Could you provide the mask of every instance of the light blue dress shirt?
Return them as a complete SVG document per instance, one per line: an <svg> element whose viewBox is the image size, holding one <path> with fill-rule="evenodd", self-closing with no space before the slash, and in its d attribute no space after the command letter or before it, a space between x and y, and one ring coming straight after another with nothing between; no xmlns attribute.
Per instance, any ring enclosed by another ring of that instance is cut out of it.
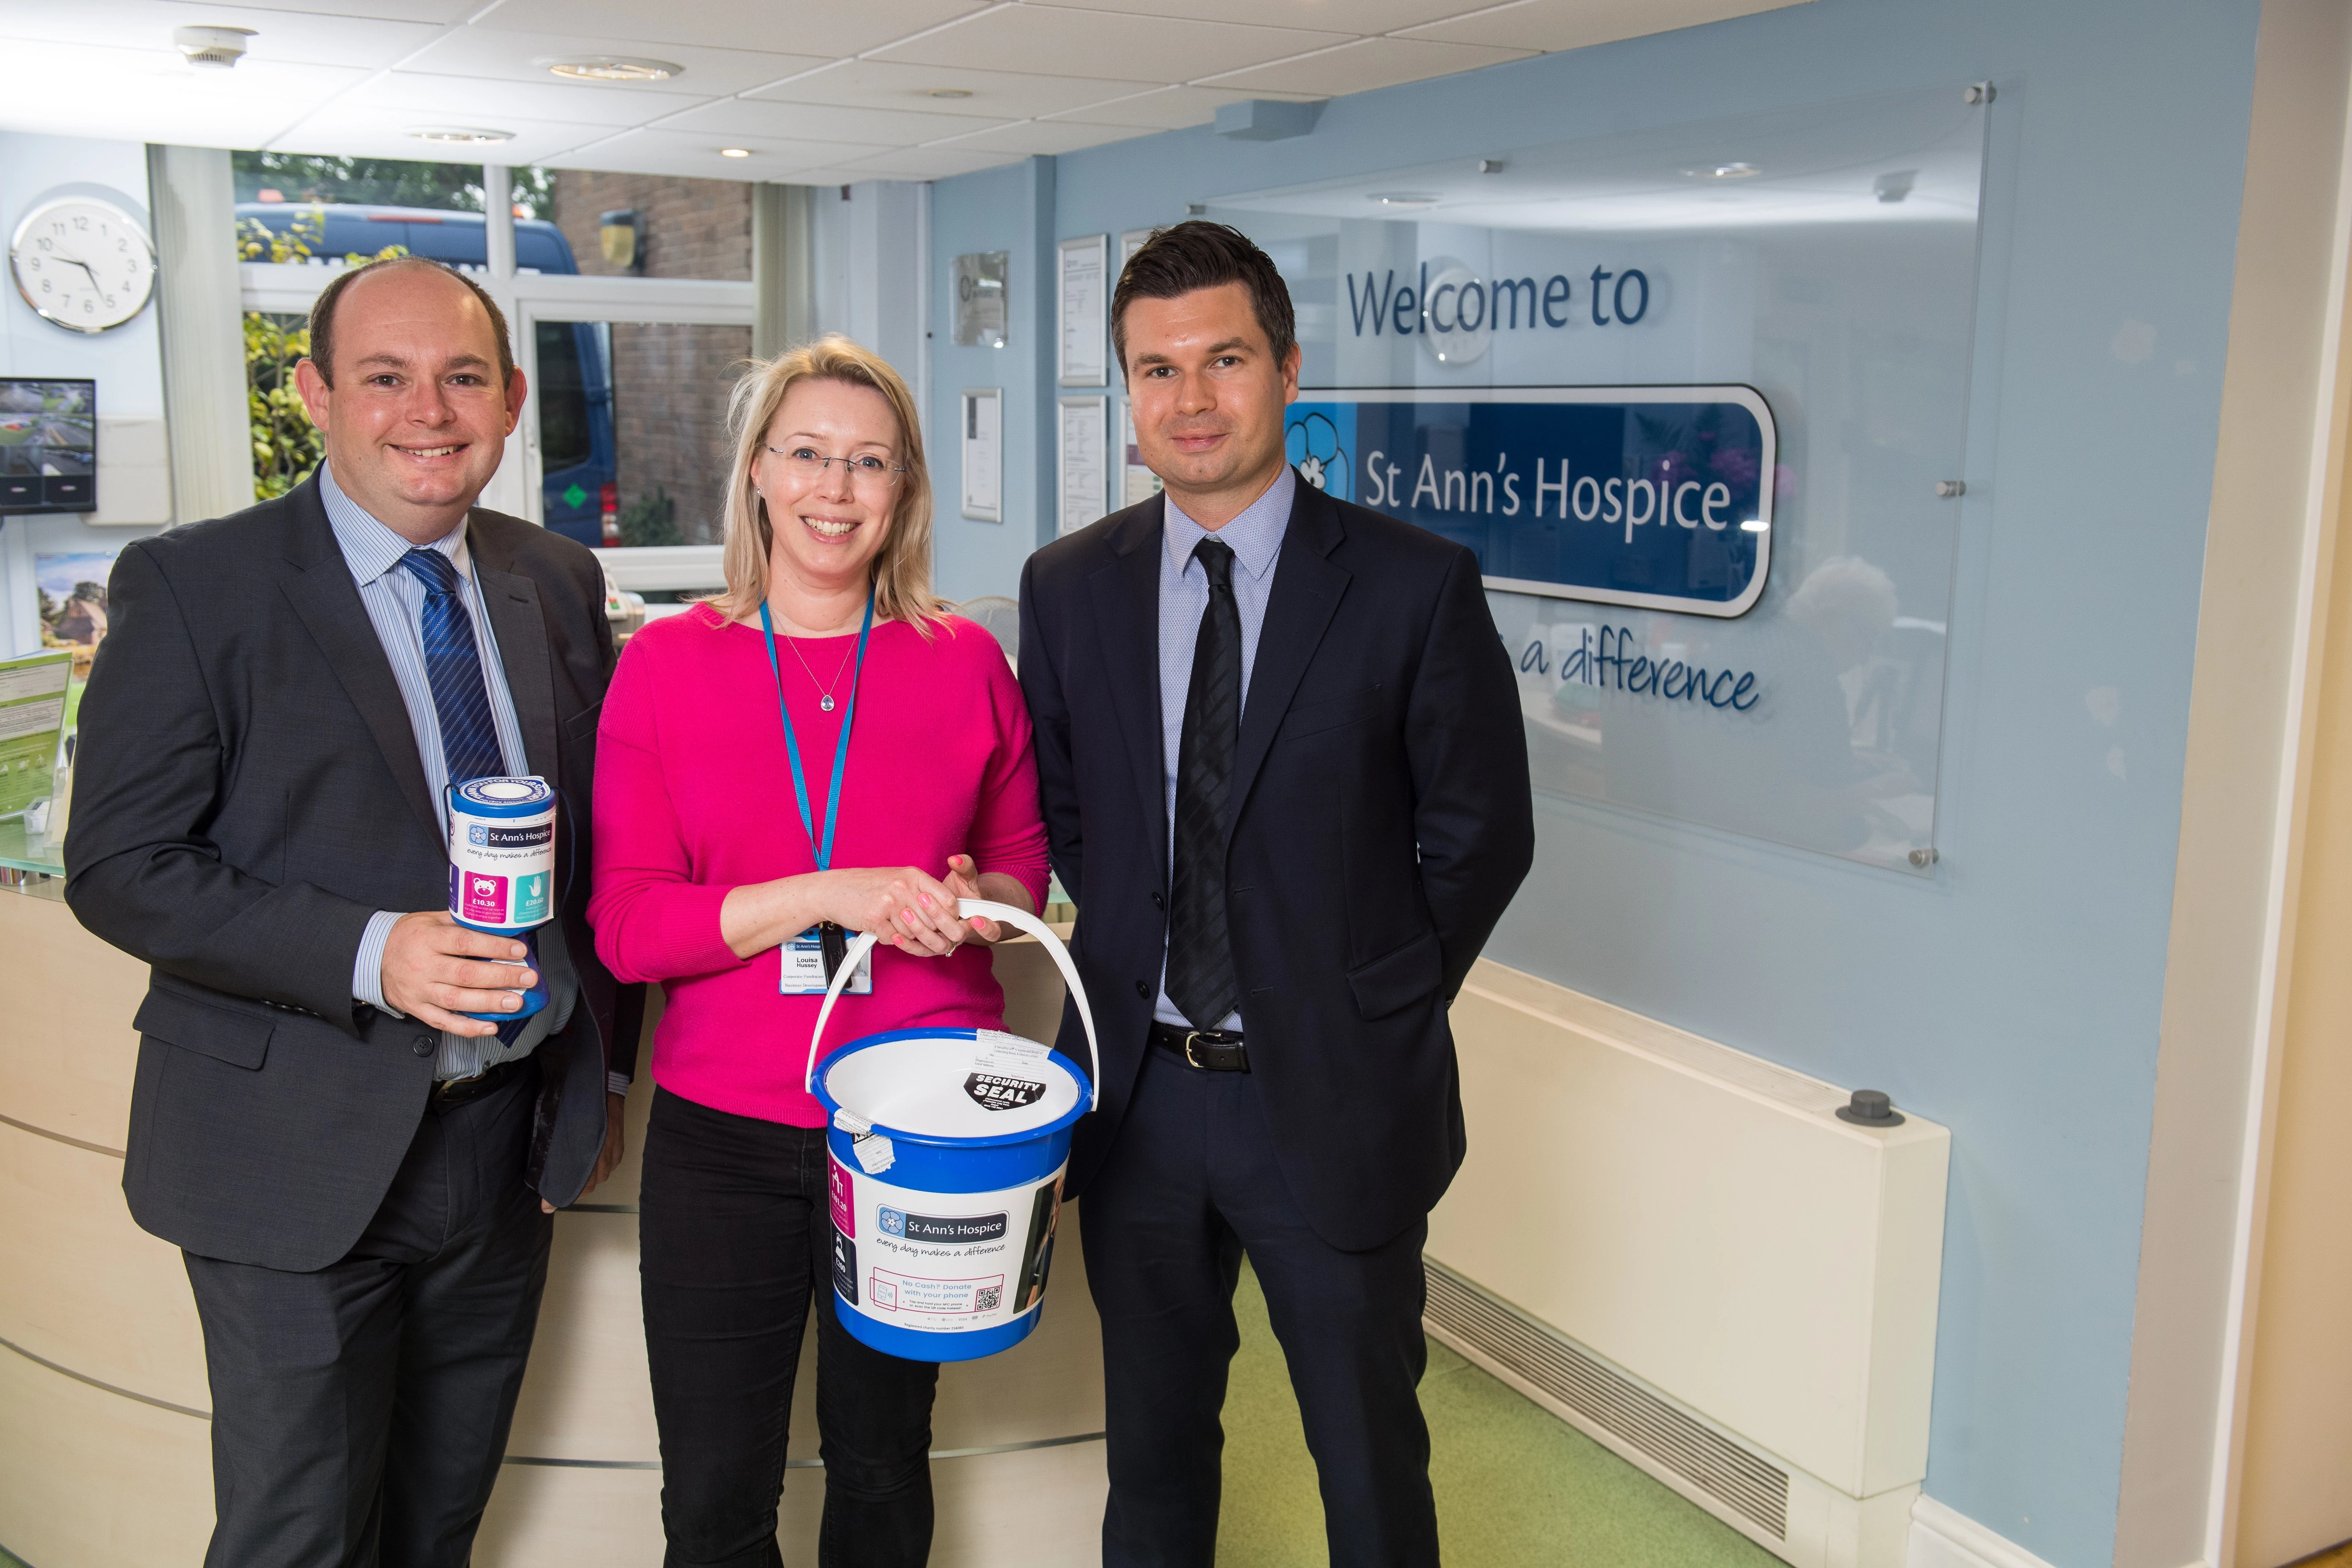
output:
<svg viewBox="0 0 2352 1568"><path fill-rule="evenodd" d="M1197 544L1213 533L1183 513L1171 496L1165 500L1164 543L1159 580L1159 667L1163 748L1164 801L1168 816L1172 879L1173 825L1182 722L1201 622L1211 595L1204 570L1192 554ZM1213 533L1234 552L1234 588L1241 619L1244 710L1281 546L1286 534L1298 479L1287 465L1260 498ZM1165 990L1165 950L1155 1012L1157 1020L1181 1027L1192 1026ZM1241 1014L1235 1010L1219 1026L1234 1032L1242 1029Z"/></svg>
<svg viewBox="0 0 2352 1568"><path fill-rule="evenodd" d="M425 656L422 626L426 587L399 563L413 545L342 492L324 462L319 469L320 492L329 521L403 697L436 813L446 840L447 770ZM518 718L487 607L472 569L463 524L428 546L447 557L458 574L460 594L474 631L499 749L509 774L530 772ZM551 973L550 1003L509 1047L490 1037L473 1038L443 1032L435 1071L436 1080L464 1078L530 1053L541 1039L567 1022L577 984L560 984ZM405 1016L385 1004L382 989L382 957L392 927L404 911L379 911L369 921L355 959L352 988L354 998L395 1016ZM541 968L553 970L560 964L542 961Z"/></svg>

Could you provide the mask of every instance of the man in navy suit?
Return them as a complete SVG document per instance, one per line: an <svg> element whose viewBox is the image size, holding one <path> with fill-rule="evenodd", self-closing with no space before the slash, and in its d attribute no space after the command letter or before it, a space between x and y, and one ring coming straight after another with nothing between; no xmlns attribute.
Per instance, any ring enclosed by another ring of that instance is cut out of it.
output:
<svg viewBox="0 0 2352 1568"><path fill-rule="evenodd" d="M1466 1148L1447 1008L1532 860L1532 807L1516 686L1469 550L1327 494L1285 464L1285 417L1301 363L1290 297L1270 259L1235 229L1191 221L1157 234L1123 271L1112 318L1141 449L1166 492L1038 551L1024 574L1021 658L1054 863L1080 911L1073 945L1101 1029L1101 1110L1078 1128L1069 1184L1081 1207L1088 1279L1103 1321L1110 1490L1103 1533L1106 1568L1209 1564L1215 1553L1224 1383L1238 1340L1230 1299L1247 1254L1289 1366L1318 1474L1334 1565L1435 1564L1439 1556L1421 1408L1425 1221Z"/></svg>

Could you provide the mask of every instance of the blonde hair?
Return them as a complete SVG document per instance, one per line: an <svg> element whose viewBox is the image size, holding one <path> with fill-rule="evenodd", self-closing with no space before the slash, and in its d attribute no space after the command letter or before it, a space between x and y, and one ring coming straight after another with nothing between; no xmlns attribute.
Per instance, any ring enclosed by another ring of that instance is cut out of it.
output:
<svg viewBox="0 0 2352 1568"><path fill-rule="evenodd" d="M932 495L916 405L903 380L883 358L840 334L830 334L766 362L756 362L733 389L727 425L732 453L722 559L726 590L711 603L732 620L754 614L766 598L772 531L763 501L753 487L753 470L766 435L792 387L803 380L825 380L874 389L890 404L899 426L898 457L903 466L889 528L873 569L876 617L905 621L928 639L931 620L951 606L934 594L931 581Z"/></svg>

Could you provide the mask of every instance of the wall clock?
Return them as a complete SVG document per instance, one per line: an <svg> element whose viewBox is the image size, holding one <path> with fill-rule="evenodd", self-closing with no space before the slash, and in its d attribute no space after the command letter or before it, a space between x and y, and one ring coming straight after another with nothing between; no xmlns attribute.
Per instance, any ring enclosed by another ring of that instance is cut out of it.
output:
<svg viewBox="0 0 2352 1568"><path fill-rule="evenodd" d="M20 293L35 311L56 325L85 333L100 333L128 322L143 309L152 293L156 272L155 252L145 231L131 215L112 202L93 196L69 195L41 204L26 215L16 228L9 248L10 268Z"/></svg>

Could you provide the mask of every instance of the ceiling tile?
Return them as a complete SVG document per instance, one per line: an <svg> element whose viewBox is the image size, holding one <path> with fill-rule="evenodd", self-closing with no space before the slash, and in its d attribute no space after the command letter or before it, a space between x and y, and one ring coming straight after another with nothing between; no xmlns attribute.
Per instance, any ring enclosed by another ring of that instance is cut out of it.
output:
<svg viewBox="0 0 2352 1568"><path fill-rule="evenodd" d="M948 148L904 149L859 161L848 166L860 179L894 177L923 180L945 178L1019 162L1023 155L1013 152L961 151Z"/></svg>
<svg viewBox="0 0 2352 1568"><path fill-rule="evenodd" d="M1181 81L1302 53L1339 41L1330 33L1024 5L1007 5L876 53L881 59L931 66L962 66L1041 74L1130 79L1143 73L1164 81Z"/></svg>
<svg viewBox="0 0 2352 1568"><path fill-rule="evenodd" d="M247 65L237 69L244 80L231 81L232 72L197 71L169 49L128 49L20 40L6 45L12 84L0 98L0 126L46 133L214 146L257 146L366 73L331 66Z"/></svg>
<svg viewBox="0 0 2352 1568"><path fill-rule="evenodd" d="M826 63L824 58L803 55L711 48L691 45L583 36L568 33L531 34L468 26L449 33L403 63L405 68L470 77L567 86L547 68L553 60L601 54L659 58L684 68L683 74L660 83L609 84L622 89L728 95Z"/></svg>
<svg viewBox="0 0 2352 1568"><path fill-rule="evenodd" d="M403 70L387 73L359 89L350 100L356 105L452 117L462 122L524 118L535 121L621 126L640 124L657 117L697 107L709 99L687 92L655 92L637 88L563 82L551 78L542 82L511 82Z"/></svg>
<svg viewBox="0 0 2352 1568"><path fill-rule="evenodd" d="M1434 78L1526 57L1534 51L1397 38L1368 38L1315 54L1208 79L1212 84L1243 89L1265 89L1336 96Z"/></svg>
<svg viewBox="0 0 2352 1568"><path fill-rule="evenodd" d="M460 22L479 8L480 0L193 0L194 4L226 14L240 10L282 13L319 14L322 4L338 4L338 14L356 17L428 23L440 26ZM226 19L211 25L254 25Z"/></svg>
<svg viewBox="0 0 2352 1568"><path fill-rule="evenodd" d="M247 57L234 70L240 73L261 62L339 65L373 68L399 59L432 40L441 29L428 24L309 14L276 13L254 7L199 5L178 0L75 0L71 6L0 4L0 38L29 38L148 49L173 59L179 58L172 44L173 30L183 26L245 26L255 30Z"/></svg>
<svg viewBox="0 0 2352 1568"><path fill-rule="evenodd" d="M472 116L466 118L389 115L383 110L337 101L307 117L271 141L269 151L394 158L435 162L470 163L494 160L513 164L538 164L580 146L611 136L611 128L593 124L521 120L511 116ZM512 132L511 140L484 147L427 142L408 134L412 130L436 123L452 123Z"/></svg>
<svg viewBox="0 0 2352 1568"><path fill-rule="evenodd" d="M1156 89L1128 98L1102 102L1047 117L1055 121L1090 124L1131 126L1157 130L1181 129L1212 122L1218 109L1225 104L1255 98L1272 98L1303 101L1314 100L1322 95L1276 92L1265 90L1247 91L1179 86Z"/></svg>
<svg viewBox="0 0 2352 1568"><path fill-rule="evenodd" d="M1149 128L1081 123L1067 121L1029 121L960 137L936 145L942 148L1013 152L1024 155L1057 155L1153 132Z"/></svg>
<svg viewBox="0 0 2352 1568"><path fill-rule="evenodd" d="M755 135L823 142L871 142L887 145L908 145L983 130L1007 123L1006 118L961 114L936 114L830 104L806 104L737 98L717 101L663 121L661 129L696 132L709 138L723 135Z"/></svg>
<svg viewBox="0 0 2352 1568"><path fill-rule="evenodd" d="M489 29L550 33L571 32L718 47L839 57L863 52L971 14L982 0L859 0L854 6L833 0L690 0L684 4L649 5L643 0L506 0L474 25Z"/></svg>
<svg viewBox="0 0 2352 1568"><path fill-rule="evenodd" d="M753 99L974 114L1011 119L1034 117L1150 89L1156 82L1113 80L854 59L748 94ZM950 99L931 96L935 89L969 93L968 97Z"/></svg>
<svg viewBox="0 0 2352 1568"><path fill-rule="evenodd" d="M818 164L842 163L895 150L886 143L819 143L775 138L740 138L730 144L743 146L753 154L746 159L727 159L718 153L719 141L711 136L661 130L640 130L623 132L556 159L550 166L628 173L678 174L714 179L783 181L801 170Z"/></svg>
<svg viewBox="0 0 2352 1568"><path fill-rule="evenodd" d="M1801 4L1805 0L1518 0L1513 3L1409 30L1407 37L1513 48L1558 51L1654 34Z"/></svg>
<svg viewBox="0 0 2352 1568"><path fill-rule="evenodd" d="M1349 35L1377 35L1451 16L1476 8L1475 0L1075 0L1072 8L1134 15L1166 16L1172 13L1197 19L1316 30Z"/></svg>

